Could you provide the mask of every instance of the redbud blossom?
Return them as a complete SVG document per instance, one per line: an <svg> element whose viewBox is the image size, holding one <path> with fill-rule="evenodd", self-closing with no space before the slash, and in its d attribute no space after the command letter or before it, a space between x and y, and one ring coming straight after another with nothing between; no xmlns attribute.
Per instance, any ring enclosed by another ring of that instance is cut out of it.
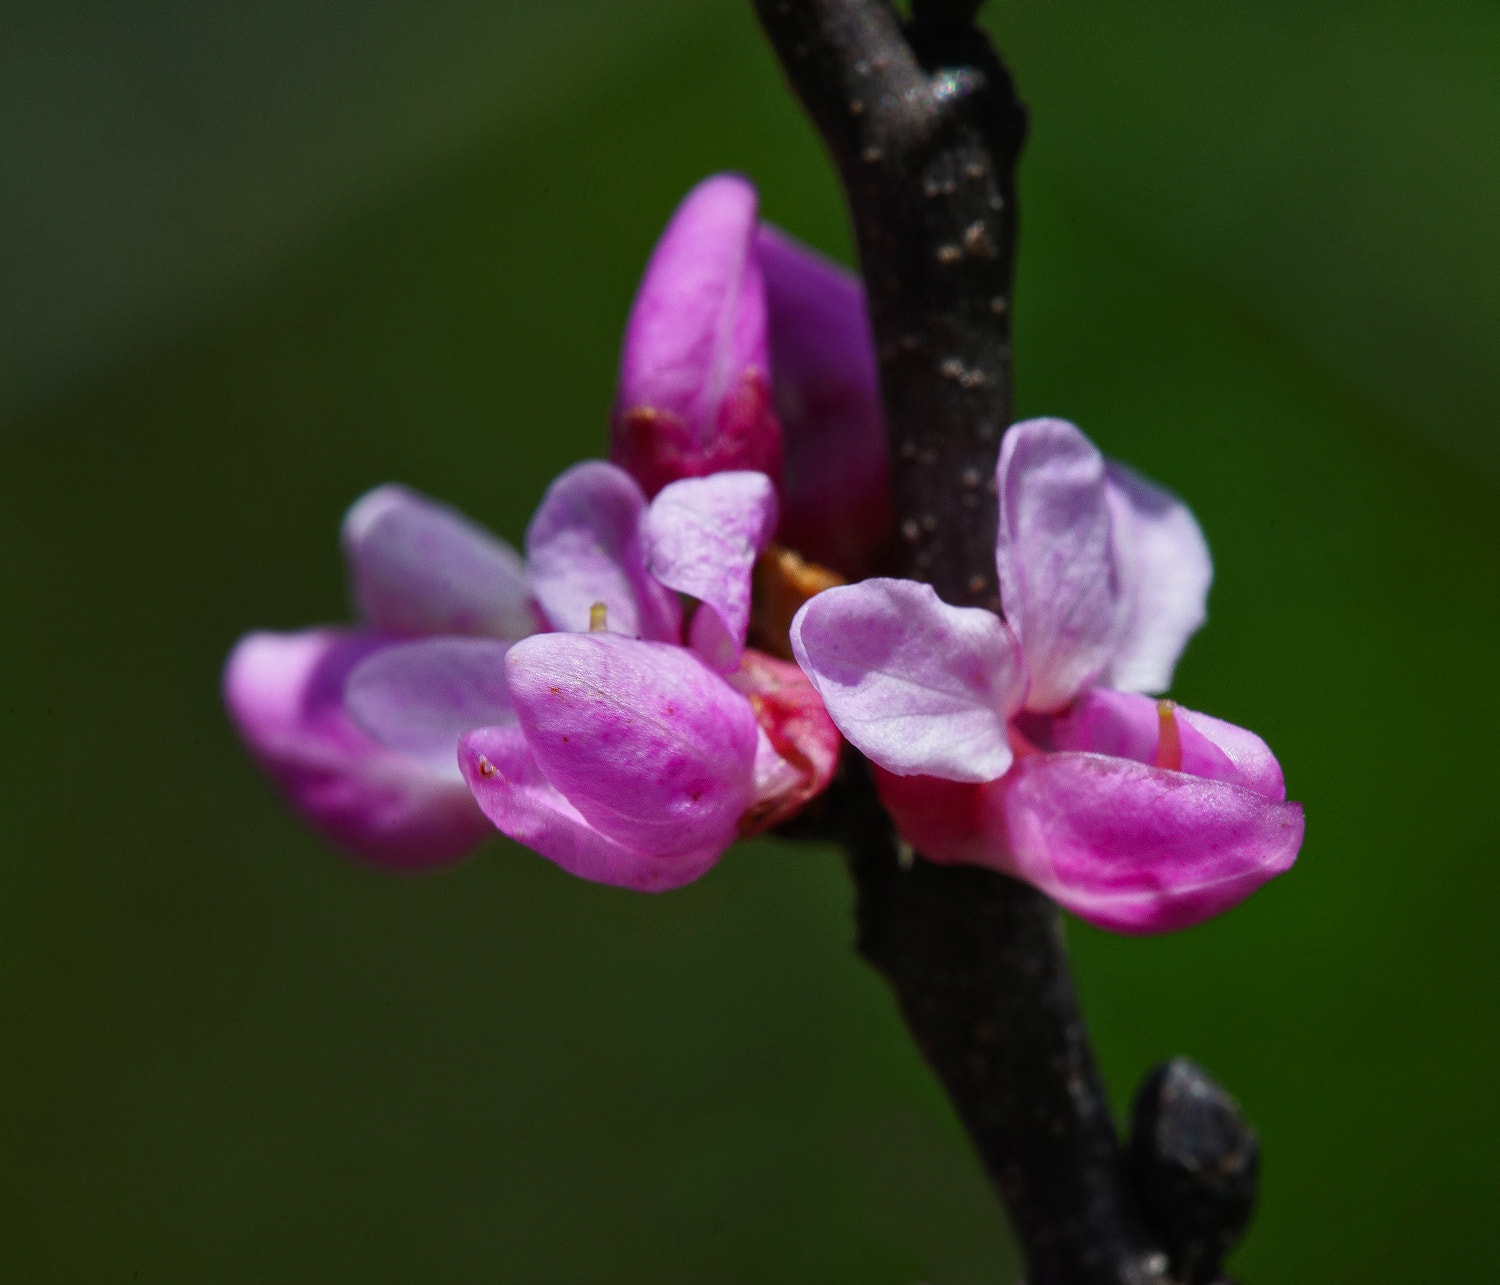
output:
<svg viewBox="0 0 1500 1285"><path fill-rule="evenodd" d="M1013 425L1003 442L996 477L1000 513L996 555L1005 621L983 610L949 606L924 584L880 579L828 590L809 601L792 623L792 648L844 735L876 764L881 796L903 835L931 860L985 865L1031 882L1083 919L1123 932L1153 932L1185 927L1229 908L1294 861L1304 832L1301 806L1287 802L1279 765L1259 737L1239 727L1135 693L1166 688L1183 645L1201 623L1212 568L1198 524L1177 498L1104 458L1075 427L1057 419Z"/></svg>
<svg viewBox="0 0 1500 1285"><path fill-rule="evenodd" d="M778 483L782 502L778 541L847 576L868 573L889 541L891 522L887 463L873 337L859 278L758 220L756 191L744 178L720 174L699 183L680 205L658 243L642 281L626 328L610 457L633 475L650 497L671 480L729 469L759 469Z"/></svg>

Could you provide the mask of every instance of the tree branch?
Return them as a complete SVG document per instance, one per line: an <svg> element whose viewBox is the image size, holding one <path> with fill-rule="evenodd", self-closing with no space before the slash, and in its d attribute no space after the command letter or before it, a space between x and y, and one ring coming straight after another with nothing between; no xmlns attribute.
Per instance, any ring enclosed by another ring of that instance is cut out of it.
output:
<svg viewBox="0 0 1500 1285"><path fill-rule="evenodd" d="M908 26L885 0L754 0L762 25L838 167L848 200L874 325L905 574L931 583L947 602L1000 609L994 559L997 515L993 481L1000 437L1011 420L1010 309L1016 227L1014 172L1027 125L1010 76L973 20L980 0L915 0ZM1139 1285L1164 1281L1183 1255L1172 1240L1170 1217L1142 1221L1080 1013L1054 906L1034 889L992 871L900 860L897 841L862 760L851 750L839 785L800 829L834 835L845 845L857 890L858 949L890 982L910 1030L951 1097L1010 1213L1027 1259L1029 1285ZM1209 1280L1227 1246L1189 1217L1194 1248L1183 1279ZM1181 1138L1161 1115L1150 1116L1157 1130L1138 1144L1135 1171L1154 1174L1152 1138ZM1182 1193L1159 1181L1153 1189L1170 1204Z"/></svg>

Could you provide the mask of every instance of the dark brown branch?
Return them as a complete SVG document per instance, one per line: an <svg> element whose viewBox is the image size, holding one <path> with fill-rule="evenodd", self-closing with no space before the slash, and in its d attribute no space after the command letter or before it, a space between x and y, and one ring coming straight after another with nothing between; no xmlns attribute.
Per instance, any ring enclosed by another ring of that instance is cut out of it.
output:
<svg viewBox="0 0 1500 1285"><path fill-rule="evenodd" d="M948 602L999 609L994 560L996 509L993 480L1000 437L1010 420L1010 304L1016 227L1014 172L1027 124L1009 75L973 21L978 0L917 0L908 26L884 0L755 0L759 16L792 84L830 149L847 194L876 335L905 574L930 582ZM1027 1257L1029 1285L1134 1285L1168 1280L1169 1256L1180 1259L1159 1219L1153 1235L1140 1218L1071 981L1055 907L1039 892L995 872L898 859L897 843L861 760L851 750L842 785L803 826L829 826L847 849L858 893L859 950L891 983L909 1028L948 1091L1009 1211Z"/></svg>

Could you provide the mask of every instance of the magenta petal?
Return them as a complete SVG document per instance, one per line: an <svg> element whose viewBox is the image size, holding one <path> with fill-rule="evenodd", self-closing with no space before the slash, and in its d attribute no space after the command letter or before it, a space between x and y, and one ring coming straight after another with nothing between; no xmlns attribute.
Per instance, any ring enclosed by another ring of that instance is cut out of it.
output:
<svg viewBox="0 0 1500 1285"><path fill-rule="evenodd" d="M1285 800L1286 790L1282 771L1276 758L1264 740L1249 730L1205 714L1178 706L1177 710L1178 720L1212 743L1233 765L1237 781L1267 798L1277 802ZM1197 771L1185 757L1184 770Z"/></svg>
<svg viewBox="0 0 1500 1285"><path fill-rule="evenodd" d="M748 702L687 649L614 636L610 633L536 635L513 647L506 662L512 702L540 771L598 831L634 850L664 858L724 849L735 837L738 819L753 802L756 723Z"/></svg>
<svg viewBox="0 0 1500 1285"><path fill-rule="evenodd" d="M755 805L740 819L739 830L744 837L760 833L790 817L828 786L839 764L842 739L815 688L797 666L748 648L737 671L727 678L732 686L747 697L759 728L755 769Z"/></svg>
<svg viewBox="0 0 1500 1285"><path fill-rule="evenodd" d="M1162 725L1161 702L1153 697L1094 687L1084 692L1065 715L1029 723L1025 729L1043 749L1085 752L1115 756L1157 766L1173 766L1159 758ZM1252 732L1167 701L1177 729L1176 769L1187 774L1242 785L1274 801L1285 800L1285 788L1279 764L1263 740Z"/></svg>
<svg viewBox="0 0 1500 1285"><path fill-rule="evenodd" d="M522 559L510 546L454 510L398 485L385 485L366 494L350 508L343 522L341 536L356 601L364 618L377 628L404 635L459 634L522 637L538 629Z"/></svg>
<svg viewBox="0 0 1500 1285"><path fill-rule="evenodd" d="M774 228L762 225L755 239L755 252L765 276L774 400L784 433L786 457L781 542L813 561L833 568L852 579L863 578L889 539L893 525L885 437L873 334L860 278Z"/></svg>
<svg viewBox="0 0 1500 1285"><path fill-rule="evenodd" d="M344 848L383 865L411 869L435 865L463 855L484 839L490 828L461 782L435 774L417 761L370 738L352 721L343 704L344 682L351 669L387 644L373 636L332 629L316 629L292 634L253 633L242 638L229 657L222 682L226 705L247 746L300 812L325 835Z"/></svg>
<svg viewBox="0 0 1500 1285"><path fill-rule="evenodd" d="M656 640L678 640L681 613L677 599L648 573L642 527L646 501L635 481L620 468L601 461L585 461L564 472L551 484L528 528L526 543L534 593L552 626L575 632L590 629L592 605L603 602L607 610L607 626L614 633Z"/></svg>
<svg viewBox="0 0 1500 1285"><path fill-rule="evenodd" d="M702 604L693 617L690 642L708 664L725 673L738 666L750 615L750 576L755 559L768 544L776 527L777 501L771 481L761 472L737 471L674 482L664 488L650 504L644 526L650 571L666 587L699 599Z"/></svg>
<svg viewBox="0 0 1500 1285"><path fill-rule="evenodd" d="M906 580L875 579L823 591L806 603L793 620L790 633L792 649L843 735L877 764L901 775L925 774L968 783L995 779L1010 765L1012 756L1006 724L1024 696L1025 682L1019 647L1009 629L989 611L946 605L930 586Z"/></svg>
<svg viewBox="0 0 1500 1285"><path fill-rule="evenodd" d="M1176 497L1116 462L1108 463L1107 484L1126 608L1124 625L1106 673L1109 684L1126 691L1161 692L1170 687L1173 670L1188 640L1206 620L1206 598L1212 578L1212 562L1202 532L1190 510Z"/></svg>
<svg viewBox="0 0 1500 1285"><path fill-rule="evenodd" d="M1014 424L1003 438L997 472L999 511L996 557L1004 614L1021 639L1031 683L1025 707L1041 713L1063 707L1108 666L1122 628L1124 603L1111 534L1112 522L1103 456L1074 425L1058 419L1037 419Z"/></svg>
<svg viewBox="0 0 1500 1285"><path fill-rule="evenodd" d="M666 891L697 879L719 859L718 847L665 859L633 850L597 831L542 774L518 725L477 729L461 739L458 759L465 781L482 811L502 833L542 855L573 875L595 882L650 892Z"/></svg>
<svg viewBox="0 0 1500 1285"><path fill-rule="evenodd" d="M780 477L781 433L770 406L764 282L751 248L758 219L754 187L738 176L720 175L704 180L682 201L653 252L627 322L610 456L630 471L651 495L674 479L745 467Z"/></svg>
<svg viewBox="0 0 1500 1285"><path fill-rule="evenodd" d="M1304 835L1301 806L1272 801L1248 788L1094 754L1056 753L1026 757L987 795L990 833L997 839L986 863L1032 883L1075 914L1101 927L1132 933L1162 932L1194 925L1237 904L1263 883L1292 866Z"/></svg>
<svg viewBox="0 0 1500 1285"><path fill-rule="evenodd" d="M478 727L515 722L505 683L504 660L511 643L499 640L451 637L415 641L381 649L356 666L345 682L345 705L356 722L375 739L424 763L433 773L458 781L457 745L461 734Z"/></svg>

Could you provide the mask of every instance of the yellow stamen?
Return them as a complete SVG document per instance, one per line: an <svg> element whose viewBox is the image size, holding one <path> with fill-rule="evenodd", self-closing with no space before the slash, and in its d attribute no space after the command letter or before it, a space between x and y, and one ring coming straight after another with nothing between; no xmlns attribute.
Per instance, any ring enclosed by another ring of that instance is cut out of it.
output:
<svg viewBox="0 0 1500 1285"><path fill-rule="evenodd" d="M595 602L590 606L589 629L591 633L607 631L607 611L606 604L602 602Z"/></svg>
<svg viewBox="0 0 1500 1285"><path fill-rule="evenodd" d="M1159 721L1159 735L1158 744L1152 765L1172 771L1181 771L1182 754L1180 730L1175 714L1175 702L1164 699L1157 702Z"/></svg>

